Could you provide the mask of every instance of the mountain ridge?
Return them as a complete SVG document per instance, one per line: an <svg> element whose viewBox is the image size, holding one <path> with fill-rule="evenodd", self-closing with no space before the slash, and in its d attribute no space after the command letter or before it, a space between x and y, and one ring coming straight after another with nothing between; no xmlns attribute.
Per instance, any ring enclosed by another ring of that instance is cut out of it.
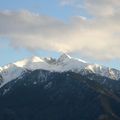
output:
<svg viewBox="0 0 120 120"><path fill-rule="evenodd" d="M32 57L24 59L2 67L0 67L0 75L1 75L3 79L1 85L2 86L12 80L20 76L25 72L28 70L34 71L32 70L40 69L47 70L51 72L60 72L71 71L77 73L82 73L80 74L85 75L89 73L99 74L97 75L108 77L108 78L118 80L120 77L120 71L116 69L111 68L96 64L91 64L86 62L86 61L76 58L74 58L70 56L69 55L64 53L57 59L50 57L49 58L45 57L32 56Z"/></svg>

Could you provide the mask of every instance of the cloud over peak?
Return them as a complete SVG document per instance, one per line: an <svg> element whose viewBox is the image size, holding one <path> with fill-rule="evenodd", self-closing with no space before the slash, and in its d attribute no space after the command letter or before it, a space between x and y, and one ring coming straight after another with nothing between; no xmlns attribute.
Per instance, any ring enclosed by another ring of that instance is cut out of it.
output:
<svg viewBox="0 0 120 120"><path fill-rule="evenodd" d="M11 45L16 48L25 48L29 50L37 50L41 49L44 50L48 50L61 52L79 52L84 55L87 56L92 57L95 59L109 59L120 58L120 46L119 48L120 42L120 14L119 5L120 5L118 0L105 0L107 1L99 0L84 0L84 7L88 12L94 16L92 19L86 19L85 17L79 16L75 16L70 19L67 23L61 20L59 20L53 17L48 16L44 16L39 14L32 13L28 11L21 11L17 12L11 11L1 11L0 14L0 35L1 37L5 37L9 39ZM75 1L69 0L63 0L61 1L65 3L64 4L76 4Z"/></svg>

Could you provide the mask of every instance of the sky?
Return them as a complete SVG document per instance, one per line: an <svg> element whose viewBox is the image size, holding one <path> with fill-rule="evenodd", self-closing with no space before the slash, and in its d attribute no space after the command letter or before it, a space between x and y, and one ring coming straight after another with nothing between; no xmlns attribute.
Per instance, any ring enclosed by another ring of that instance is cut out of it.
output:
<svg viewBox="0 0 120 120"><path fill-rule="evenodd" d="M1 54L0 66L28 57L35 55L40 56L49 57L53 57L57 58L63 53L67 53L74 57L77 57L92 63L96 63L115 68L120 69L120 9L120 0L50 0L4 0L0 0L0 56Z"/></svg>

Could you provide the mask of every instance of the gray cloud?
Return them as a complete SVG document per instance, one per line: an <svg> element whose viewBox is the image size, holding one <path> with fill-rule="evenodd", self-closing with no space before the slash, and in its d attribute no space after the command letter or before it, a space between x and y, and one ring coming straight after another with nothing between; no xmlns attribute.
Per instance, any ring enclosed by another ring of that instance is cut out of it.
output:
<svg viewBox="0 0 120 120"><path fill-rule="evenodd" d="M93 0L84 0L86 1L84 5L88 10L92 9L89 12L95 17L92 19L85 19L84 17L78 16L72 18L66 23L64 22L49 16L45 16L37 14L32 13L28 11L15 12L11 11L1 11L0 14L0 36L3 37L9 38L10 44L15 48L26 48L29 50L39 50L39 49L56 51L61 52L79 52L84 55L87 56L92 57L95 59L102 59L104 60L109 59L120 58L120 46L119 48L120 42L120 14L117 7L120 4L114 3L114 1L113 0L109 0L107 3L102 0L99 4L98 0L94 3ZM109 13L109 10L104 12L104 14L100 13L96 14L100 9L101 8L103 12L106 8L102 7L103 5L106 6L109 4L110 8L114 8L115 10ZM71 0L71 4L75 4L72 0ZM67 0L67 4L70 2ZM96 5L95 9L94 5ZM99 6L101 7L96 7Z"/></svg>

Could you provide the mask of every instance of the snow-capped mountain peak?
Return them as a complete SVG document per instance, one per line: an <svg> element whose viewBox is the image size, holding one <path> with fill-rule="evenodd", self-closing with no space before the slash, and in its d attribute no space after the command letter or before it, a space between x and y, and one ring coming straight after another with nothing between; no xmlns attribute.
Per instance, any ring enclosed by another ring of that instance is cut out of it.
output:
<svg viewBox="0 0 120 120"><path fill-rule="evenodd" d="M78 61L84 64L84 63L88 63L87 62L81 59L76 58L72 57L69 55L65 53L63 53L58 59L57 61L59 62L62 61L60 62L67 61L71 60Z"/></svg>
<svg viewBox="0 0 120 120"><path fill-rule="evenodd" d="M71 57L67 54L63 53L58 59L58 61L62 61L71 59Z"/></svg>
<svg viewBox="0 0 120 120"><path fill-rule="evenodd" d="M36 56L32 56L32 57L19 61L18 61L14 63L12 63L19 67L24 67L29 64L40 62L44 62L41 58Z"/></svg>
<svg viewBox="0 0 120 120"><path fill-rule="evenodd" d="M5 84L10 81L20 76L25 72L28 70L30 70L32 71L37 69L46 70L53 72L60 72L71 71L87 75L89 72L92 73L96 74L110 78L115 79L119 79L120 77L120 71L115 69L113 69L96 64L92 64L88 63L83 60L76 58L70 56L66 54L62 54L58 59L54 58L46 58L34 56L15 62L11 64L9 64L3 67L0 67L0 75L2 76L3 80L3 84Z"/></svg>

